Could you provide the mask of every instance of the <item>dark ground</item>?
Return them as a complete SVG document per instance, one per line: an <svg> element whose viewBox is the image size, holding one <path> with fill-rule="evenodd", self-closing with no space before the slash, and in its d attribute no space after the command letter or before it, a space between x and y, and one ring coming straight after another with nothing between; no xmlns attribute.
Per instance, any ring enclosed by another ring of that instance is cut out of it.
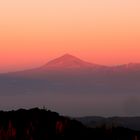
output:
<svg viewBox="0 0 140 140"><path fill-rule="evenodd" d="M11 111L7 112L1 111L0 114L0 140L56 140L76 140L74 139L81 140L79 139L88 140L140 140L140 132L125 128L121 127L108 127L104 125L97 128L89 128L85 126L81 123L75 120L71 119L67 117L60 116L58 113L49 111L50 110L43 109L33 108L35 109L26 110L22 109L15 111Z"/></svg>

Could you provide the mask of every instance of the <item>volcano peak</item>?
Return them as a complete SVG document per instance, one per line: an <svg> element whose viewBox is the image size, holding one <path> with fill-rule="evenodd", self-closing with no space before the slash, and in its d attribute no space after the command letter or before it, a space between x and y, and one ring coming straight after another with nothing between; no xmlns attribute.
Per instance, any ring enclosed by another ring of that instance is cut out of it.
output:
<svg viewBox="0 0 140 140"><path fill-rule="evenodd" d="M44 67L45 68L54 68L58 69L56 68L61 69L61 68L63 69L67 69L71 68L69 69L78 68L85 68L90 67L94 64L91 64L80 59L79 58L67 53L55 59L48 62Z"/></svg>

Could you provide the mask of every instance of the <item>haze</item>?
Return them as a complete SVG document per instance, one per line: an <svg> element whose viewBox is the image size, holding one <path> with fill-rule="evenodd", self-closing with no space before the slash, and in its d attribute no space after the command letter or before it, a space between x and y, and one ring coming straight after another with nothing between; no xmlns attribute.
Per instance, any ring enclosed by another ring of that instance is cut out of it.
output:
<svg viewBox="0 0 140 140"><path fill-rule="evenodd" d="M140 38L139 40L140 32L140 0L116 0L118 1L110 0L63 0L20 0L5 0L0 2L0 71L3 72L8 71L12 71L40 66L53 58L57 57L65 53L70 53L90 62L92 62L100 64L113 65L132 62L140 62L140 58L139 54L140 48Z"/></svg>
<svg viewBox="0 0 140 140"><path fill-rule="evenodd" d="M140 115L139 111L140 105L140 85L140 37L140 0L2 0L0 2L0 73L7 72L24 70L25 69L33 69L21 74L20 77L16 77L15 75L20 73L0 74L0 107L3 109L11 109L23 107L32 107L36 106L41 107L44 105L53 110L60 112L61 114L77 116L92 115L110 116L117 115L135 116ZM67 68L79 68L70 70L74 76L67 74ZM55 60L56 57L60 61L51 61L51 66L46 65L51 60ZM71 54L85 61L82 61L70 55L63 55L68 53ZM114 67L105 67L101 65L114 65ZM94 67L89 63L85 63L86 61L94 63ZM45 65L45 69L39 69ZM58 70L63 70L60 74ZM32 77L32 74L38 77ZM53 62L57 62L54 66ZM121 66L121 64L127 64Z"/></svg>

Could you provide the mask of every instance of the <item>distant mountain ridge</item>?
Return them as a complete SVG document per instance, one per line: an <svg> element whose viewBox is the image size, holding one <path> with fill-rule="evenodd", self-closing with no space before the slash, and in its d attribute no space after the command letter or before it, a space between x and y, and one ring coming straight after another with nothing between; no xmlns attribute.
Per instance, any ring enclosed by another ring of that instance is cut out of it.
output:
<svg viewBox="0 0 140 140"><path fill-rule="evenodd" d="M134 63L127 64L123 65L110 67L96 64L89 63L71 55L67 54L55 59L42 66L38 68L6 74L0 74L0 106L7 108L12 106L19 105L19 107L26 105L30 107L36 105L37 103L42 106L42 105L51 106L60 112L65 112L66 114L73 115L82 116L87 114L89 115L96 114L100 116L104 115L118 115L116 116L125 115L131 115L140 116L139 107L140 109L140 64Z"/></svg>
<svg viewBox="0 0 140 140"><path fill-rule="evenodd" d="M77 120L81 122L85 125L89 127L96 128L96 127L100 127L106 125L106 127L122 127L131 129L135 130L140 131L140 117L107 117L109 118L104 117L90 116L89 117L85 117L77 118Z"/></svg>
<svg viewBox="0 0 140 140"><path fill-rule="evenodd" d="M112 66L108 66L96 64L85 61L81 59L70 54L65 54L61 56L52 60L41 66L40 67L28 70L28 69L23 71L13 72L10 73L18 73L25 72L33 74L42 73L47 72L45 73L52 71L66 71L70 70L74 71L79 70L77 71L84 70L90 70L91 72L93 71L97 71L114 72L127 72L136 71L134 72L140 71L140 63L131 63L120 65Z"/></svg>
<svg viewBox="0 0 140 140"><path fill-rule="evenodd" d="M105 67L107 66L104 66L96 64L90 63L80 59L80 58L74 56L69 54L64 54L64 55L55 59L50 61L46 64L39 68L45 71L50 70L56 71L59 70L65 71L66 70L85 70L100 69Z"/></svg>

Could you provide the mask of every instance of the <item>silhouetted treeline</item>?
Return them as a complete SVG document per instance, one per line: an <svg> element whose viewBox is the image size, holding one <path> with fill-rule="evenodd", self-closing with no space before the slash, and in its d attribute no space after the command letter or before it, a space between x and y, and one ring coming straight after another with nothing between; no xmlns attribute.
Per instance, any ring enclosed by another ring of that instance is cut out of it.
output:
<svg viewBox="0 0 140 140"><path fill-rule="evenodd" d="M128 129L119 127L113 128L106 128L106 126L103 126L99 128L88 128L79 122L66 117L61 116L57 113L49 111L45 110L47 109L43 109L33 108L35 109L26 110L22 109L15 111L3 112L2 110L0 113L0 140L53 140L57 139L64 140L83 139L88 140L139 140L140 138L140 132L135 131Z"/></svg>

